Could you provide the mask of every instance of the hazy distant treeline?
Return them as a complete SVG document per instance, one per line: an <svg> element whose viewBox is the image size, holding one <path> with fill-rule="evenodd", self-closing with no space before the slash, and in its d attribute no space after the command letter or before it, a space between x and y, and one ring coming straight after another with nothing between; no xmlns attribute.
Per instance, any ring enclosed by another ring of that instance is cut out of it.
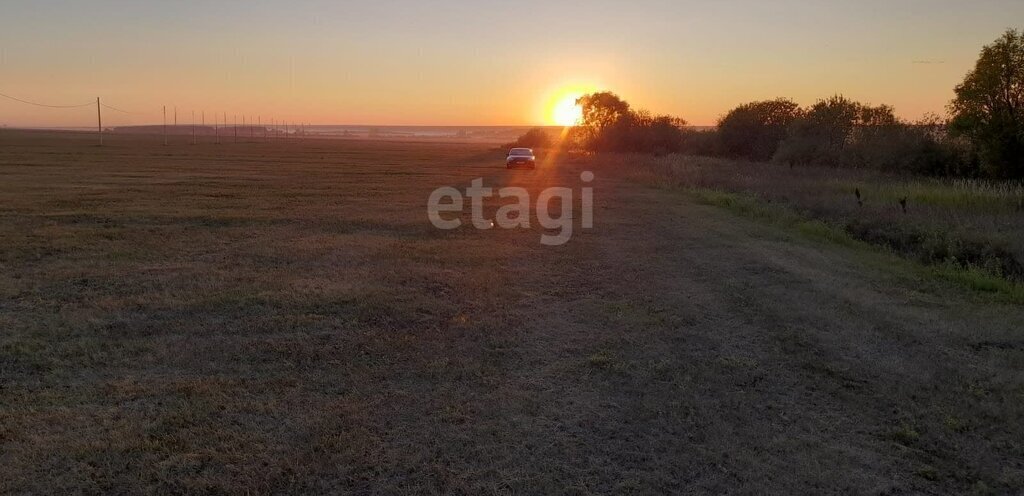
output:
<svg viewBox="0 0 1024 496"><path fill-rule="evenodd" d="M573 128L562 145L594 152L680 153L740 158L755 161L773 160L793 166L814 164L841 167L869 168L939 175L1024 179L1024 34L1012 29L982 51L975 67L955 89L956 97L949 105L949 119L932 116L913 123L900 119L889 105L872 106L836 95L804 108L785 98L746 103L729 111L713 130L699 131L686 128L684 119L634 110L625 100L610 92L588 94L577 100L583 111L580 125ZM546 146L551 139L539 129L520 138L521 146Z"/></svg>

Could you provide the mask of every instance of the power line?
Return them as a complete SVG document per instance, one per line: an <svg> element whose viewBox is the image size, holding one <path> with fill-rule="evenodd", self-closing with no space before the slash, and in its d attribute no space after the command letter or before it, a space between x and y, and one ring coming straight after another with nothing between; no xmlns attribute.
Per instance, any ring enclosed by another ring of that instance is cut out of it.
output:
<svg viewBox="0 0 1024 496"><path fill-rule="evenodd" d="M91 102L83 104L77 105L55 105L43 104L35 102L25 100L14 97L4 94L0 93L0 97L4 97L12 100L27 104L41 107L54 108L74 108L85 107L95 105L95 102Z"/></svg>
<svg viewBox="0 0 1024 496"><path fill-rule="evenodd" d="M76 108L87 107L95 105L96 103L92 102L76 105L58 105L44 104L26 100L0 93L0 97L7 98L18 102L41 107L52 108ZM100 103L102 107L115 111L127 114L137 114L137 112L131 112L112 106L106 104Z"/></svg>
<svg viewBox="0 0 1024 496"><path fill-rule="evenodd" d="M60 109L81 108L95 106L97 111L97 132L99 136L100 145L103 146L103 130L101 109L106 109L126 114L145 115L152 115L147 112L134 112L121 109L101 102L98 96L95 101L76 105L52 105L26 100L0 93L0 97L6 98L17 102L40 107ZM255 126L244 113L242 117L243 133L245 128L249 128L250 139L255 138L255 127L263 128L264 140L275 137L281 132L278 126L284 125L284 138L290 138L289 122L283 121L275 124L276 120L272 118L270 128L262 127L262 117L258 116ZM223 126L218 126L216 115L214 113L214 126L217 143L220 143L220 130L226 130L228 124L226 112L223 112ZM164 144L167 144L167 117L166 106L162 106L162 123ZM192 144L197 143L195 112L192 110ZM234 141L238 142L238 117L236 113L233 126ZM305 135L304 124L294 124L297 134ZM178 127L177 116L177 109L175 105L173 109L174 126ZM205 126L205 110L202 114L203 125Z"/></svg>
<svg viewBox="0 0 1024 496"><path fill-rule="evenodd" d="M100 104L105 108L127 114L137 114L137 112L132 112L123 110L106 104Z"/></svg>

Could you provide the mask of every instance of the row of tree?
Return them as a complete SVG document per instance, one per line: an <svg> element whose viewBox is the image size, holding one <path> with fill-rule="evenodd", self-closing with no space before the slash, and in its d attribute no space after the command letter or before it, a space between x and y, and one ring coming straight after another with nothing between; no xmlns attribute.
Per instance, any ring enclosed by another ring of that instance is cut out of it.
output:
<svg viewBox="0 0 1024 496"><path fill-rule="evenodd" d="M978 163L971 154L968 142L953 135L938 118L928 118L919 122L909 123L898 119L890 105L872 106L850 100L841 96L832 96L803 109L786 99L749 103L732 110L720 121L716 132L718 149L709 150L714 154L753 160L773 160L794 165L820 165L869 168L897 171L901 170L938 175L969 175Z"/></svg>
<svg viewBox="0 0 1024 496"><path fill-rule="evenodd" d="M609 92L589 94L577 99L582 111L581 123L569 131L568 146L596 152L686 153L735 157L756 161L774 160L792 165L816 164L845 167L863 167L941 175L978 176L1024 179L1024 33L1012 29L982 51L977 64L956 89L948 121L934 116L914 123L897 118L891 106L871 106L839 96L823 99L806 108L784 98L743 104L729 111L712 131L689 130L684 119L635 110L624 100ZM543 146L546 136L535 130L523 146Z"/></svg>

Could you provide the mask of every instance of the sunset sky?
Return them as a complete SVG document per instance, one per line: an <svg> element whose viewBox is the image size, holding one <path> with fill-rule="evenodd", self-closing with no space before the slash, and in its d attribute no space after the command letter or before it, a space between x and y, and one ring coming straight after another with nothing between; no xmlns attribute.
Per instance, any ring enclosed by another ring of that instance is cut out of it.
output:
<svg viewBox="0 0 1024 496"><path fill-rule="evenodd" d="M76 104L99 98L132 114L106 113L105 125L160 123L160 105L177 105L180 115L191 110L267 117L322 124L520 125L551 124L552 106L567 95L601 89L613 90L638 107L681 116L696 125L710 125L729 108L746 101L784 96L805 104L837 92L865 102L892 104L903 117L916 118L927 112L943 112L955 86L970 69L981 47L1024 20L1024 0L898 0L846 2L815 0L664 0L567 2L523 1L394 1L360 2L291 0L285 1L174 1L4 2L0 7L0 93L50 104ZM96 116L87 109L44 109L0 99L0 124L32 126L90 125Z"/></svg>

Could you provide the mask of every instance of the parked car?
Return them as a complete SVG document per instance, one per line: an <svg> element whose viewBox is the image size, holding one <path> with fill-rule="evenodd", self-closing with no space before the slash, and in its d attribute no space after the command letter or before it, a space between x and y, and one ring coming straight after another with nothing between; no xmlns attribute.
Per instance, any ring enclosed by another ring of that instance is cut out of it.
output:
<svg viewBox="0 0 1024 496"><path fill-rule="evenodd" d="M534 169L536 165L536 158L532 149L528 148L513 148L509 150L506 160L506 167L510 169L514 167L527 167L531 169Z"/></svg>

